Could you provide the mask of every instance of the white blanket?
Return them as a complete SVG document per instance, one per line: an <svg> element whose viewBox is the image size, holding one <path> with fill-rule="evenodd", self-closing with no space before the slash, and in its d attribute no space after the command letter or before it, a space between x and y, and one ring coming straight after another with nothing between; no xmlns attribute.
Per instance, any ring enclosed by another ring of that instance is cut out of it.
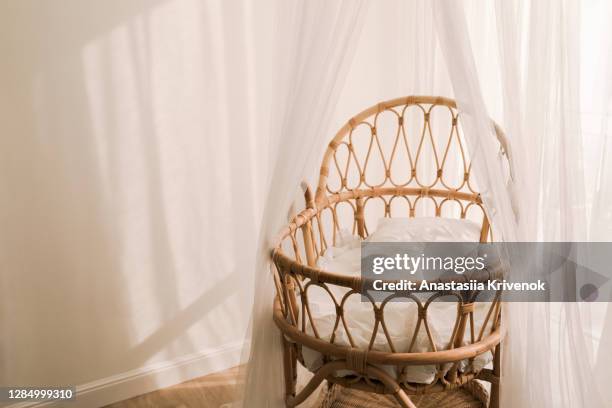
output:
<svg viewBox="0 0 612 408"><path fill-rule="evenodd" d="M480 234L480 227L471 221L439 218L386 218L380 220L377 230L366 239L371 242L478 242ZM396 352L407 352L417 324L417 305L413 302L389 302L385 308L385 321ZM335 247L329 248L319 260L318 265L321 269L354 276L360 274L360 239L346 232L342 232ZM360 294L352 294L344 308L346 322L356 347L366 349L371 341L374 325L374 315L371 303L361 302ZM451 338L456 318L457 304L453 302L433 302L428 309L428 322L437 350L446 349ZM326 291L318 287L311 286L308 291L309 304L318 334L323 339L329 341L336 319L335 305ZM432 365L399 368L388 366L379 367L402 381L427 384L435 380L436 367ZM303 354L306 366L312 371L316 371L323 363L322 354L304 347ZM433 351L424 326L421 324L412 352ZM475 305L474 319L477 334L491 304L482 302ZM380 325L374 338L373 349L380 351L391 351L383 330ZM350 346L348 336L341 320L334 339L334 344ZM471 368L477 371L481 369L492 360L492 354L488 352L475 358ZM339 304L348 290L337 286L327 285ZM468 370L469 361L462 361L460 367L463 371ZM311 336L315 333L307 320L307 331ZM349 370L338 375L350 375ZM443 369L448 370L451 364L447 364Z"/></svg>

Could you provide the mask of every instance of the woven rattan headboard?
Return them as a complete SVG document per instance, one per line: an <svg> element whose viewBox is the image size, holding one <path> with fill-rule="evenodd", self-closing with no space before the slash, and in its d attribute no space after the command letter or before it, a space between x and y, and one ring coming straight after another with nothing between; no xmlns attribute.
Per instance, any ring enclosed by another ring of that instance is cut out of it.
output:
<svg viewBox="0 0 612 408"><path fill-rule="evenodd" d="M471 164L460 129L459 114L454 100L442 97L422 96L408 96L379 103L363 111L349 120L338 132L329 145L323 158L315 201L323 202L327 194L363 189L376 189L386 187L414 187L416 195L435 189L468 194L479 194L470 177ZM493 123L502 154L506 155L510 172L510 153L505 136L499 127ZM376 159L379 163L378 181L371 178L369 168ZM367 148L360 155L356 146L358 137L366 140ZM387 126L381 131L381 120L383 115L387 117ZM423 166L424 160L429 160L430 166ZM410 132L409 126L417 131ZM403 177L396 173L405 172ZM383 146L385 139L388 147ZM430 152L424 153L429 148Z"/></svg>

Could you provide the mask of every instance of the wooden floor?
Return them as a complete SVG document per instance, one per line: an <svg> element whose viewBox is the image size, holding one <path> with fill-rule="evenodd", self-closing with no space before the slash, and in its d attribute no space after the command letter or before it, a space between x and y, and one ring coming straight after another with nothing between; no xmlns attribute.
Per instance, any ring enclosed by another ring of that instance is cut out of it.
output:
<svg viewBox="0 0 612 408"><path fill-rule="evenodd" d="M221 405L231 402L236 399L236 387L239 383L239 370L237 367L226 371L209 375L163 389L106 406L105 408L143 408L147 407L166 408L217 408Z"/></svg>

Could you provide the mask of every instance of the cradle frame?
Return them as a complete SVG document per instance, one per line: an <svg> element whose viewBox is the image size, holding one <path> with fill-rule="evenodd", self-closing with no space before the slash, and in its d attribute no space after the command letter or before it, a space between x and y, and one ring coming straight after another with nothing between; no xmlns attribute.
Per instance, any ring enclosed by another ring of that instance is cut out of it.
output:
<svg viewBox="0 0 612 408"><path fill-rule="evenodd" d="M339 203L350 204L354 213L354 231L364 239L368 233L364 216L367 200L381 197L385 203L385 216L391 216L390 201L398 197L406 198L409 203L409 216L414 217L418 200L429 199L435 203L435 216L441 216L443 206L450 200L460 203L462 219L473 205L479 208L483 213L480 240L486 243L493 235L479 194L470 183L471 164L467 164L466 154L458 135L458 114L455 102L449 98L424 96L409 96L379 103L354 116L338 131L325 152L320 170L320 177L314 198L309 188L305 188L306 207L280 232L271 252L277 294L274 300L274 322L281 332L283 348L286 406L293 407L301 403L325 380L330 383L381 394L391 394L403 408L414 408L410 395L443 391L463 386L477 379L489 382L491 386L489 408L499 408L501 343L503 336L501 325L501 302L499 296L493 301L481 329L477 330L474 325L473 300L458 298L455 326L446 350L436 350L428 324L427 308L441 293L432 293L430 300L424 304L418 302L419 318L412 341L413 344L421 324L425 327L433 351L396 353L388 336L391 352L371 350L372 341L368 350L340 345L319 338L308 305L308 286L317 285L327 290L327 285L342 286L350 290L341 303L336 301L336 327L342 323L347 331L343 307L347 296L360 292L364 284L360 277L352 277L316 268L317 259L329 245L321 226L321 218L324 211L331 211L333 222L337 224L336 210ZM407 183L397 184L390 179L394 152L385 167L385 179L381 185L368 185L365 175L372 148L381 149L376 126L378 115L383 112L398 112L398 132L393 150L397 148L403 129L404 113L411 105L423 108L424 121L416 159L410 158L411 178ZM452 115L452 127L442 160L434 147L437 176L433 183L423 183L417 176L419 153L426 137L433 139L429 119L433 107L446 107ZM357 165L360 180L358 188L349 188L346 175L349 165L343 175L335 155L339 146L344 145L348 147L349 161L355 153L350 137L355 127L370 125L372 140L363 166ZM405 366L435 364L439 369L433 383L427 384L403 383L375 365ZM297 361L303 362L301 352L303 346L322 353L326 362L315 373L310 381L300 392L296 393ZM457 189L443 181L444 166L453 136L459 141L464 170L463 182ZM460 372L458 363L488 352L493 353L493 369L486 368L476 372ZM500 152L505 155L511 172L510 151L503 131L493 122L494 132L500 145ZM379 309L374 305L375 321L373 336L380 330L386 331L384 316L385 300ZM341 179L340 187L335 190L329 188L328 179L333 165ZM499 277L502 272L487 270L477 278L484 280ZM341 377L334 375L340 370L350 370L355 373L354 377ZM309 317L315 336L307 334L304 323ZM292 257L283 248L282 242L288 243L294 252ZM333 237L334 242L336 229L332 227ZM296 298L301 299L301 311ZM441 368L450 364L447 372ZM373 118L373 124L366 120Z"/></svg>

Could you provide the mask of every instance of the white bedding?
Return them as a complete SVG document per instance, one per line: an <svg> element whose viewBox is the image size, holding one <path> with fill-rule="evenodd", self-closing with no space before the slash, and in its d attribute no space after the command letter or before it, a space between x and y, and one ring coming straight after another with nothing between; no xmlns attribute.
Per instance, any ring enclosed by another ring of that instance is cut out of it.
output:
<svg viewBox="0 0 612 408"><path fill-rule="evenodd" d="M480 228L476 223L466 220L435 218L386 218L380 220L376 231L367 238L368 242L478 242L480 234ZM417 306L412 302L389 302L385 308L385 318L396 352L407 352L417 323ZM360 275L360 239L342 231L335 247L329 248L318 262L318 266L325 270L351 275ZM348 327L356 346L360 348L367 348L371 339L374 322L374 317L371 304L360 302L360 294L353 294L344 309ZM446 349L455 323L457 305L453 302L433 302L428 309L430 329L438 349ZM328 294L320 288L311 287L308 292L309 304L319 336L325 340L329 340L336 320L335 307ZM379 366L393 376L398 375L402 381L426 384L430 383L435 379L436 367L432 365L404 367L398 374L399 368L391 366ZM322 354L304 347L303 352L306 367L312 371L317 370L323 363ZM424 326L422 323L412 352L432 351ZM391 351L383 330L379 326L372 349L380 351ZM489 303L476 303L474 316L476 328L479 329L490 305ZM341 321L336 331L335 344L350 346L350 342ZM473 360L473 368L478 371L492 360L491 353L484 353ZM347 292L344 288L328 285L338 303ZM468 367L468 362L464 360L459 367L464 370ZM307 323L307 332L312 335L313 331L311 325ZM349 375L349 370L338 375ZM443 368L449 370L450 364Z"/></svg>

